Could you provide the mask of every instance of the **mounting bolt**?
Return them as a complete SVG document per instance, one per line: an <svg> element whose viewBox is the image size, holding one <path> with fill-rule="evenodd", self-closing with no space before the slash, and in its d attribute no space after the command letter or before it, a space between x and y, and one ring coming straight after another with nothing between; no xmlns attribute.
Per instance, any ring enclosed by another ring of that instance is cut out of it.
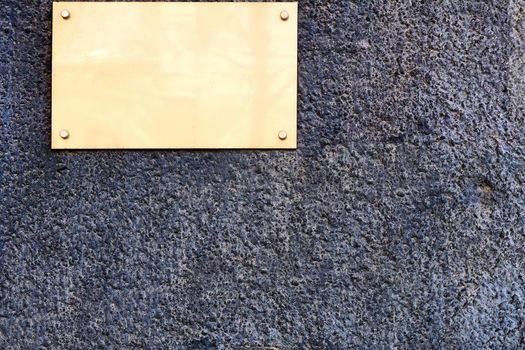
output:
<svg viewBox="0 0 525 350"><path fill-rule="evenodd" d="M66 129L59 131L59 136L63 139L68 139L70 135L68 130L64 130Z"/></svg>
<svg viewBox="0 0 525 350"><path fill-rule="evenodd" d="M278 136L280 140L285 140L287 137L288 136L286 131L283 130L279 131L279 132Z"/></svg>
<svg viewBox="0 0 525 350"><path fill-rule="evenodd" d="M61 11L61 17L64 19L69 19L71 15L69 11L66 9L65 9Z"/></svg>
<svg viewBox="0 0 525 350"><path fill-rule="evenodd" d="M282 10L284 11L281 11L280 16L281 20L286 21L290 18L289 14L286 10Z"/></svg>

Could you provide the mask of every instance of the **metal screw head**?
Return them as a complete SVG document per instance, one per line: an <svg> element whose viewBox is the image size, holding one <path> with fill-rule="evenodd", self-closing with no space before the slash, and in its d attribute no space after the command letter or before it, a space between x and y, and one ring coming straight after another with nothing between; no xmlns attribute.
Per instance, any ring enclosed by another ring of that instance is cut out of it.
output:
<svg viewBox="0 0 525 350"><path fill-rule="evenodd" d="M289 13L285 10L283 10L280 14L280 16L281 20L286 21L288 20L290 16L289 17Z"/></svg>
<svg viewBox="0 0 525 350"><path fill-rule="evenodd" d="M64 130L66 129L59 131L59 136L63 139L68 139L70 135L68 130Z"/></svg>
<svg viewBox="0 0 525 350"><path fill-rule="evenodd" d="M61 11L61 17L64 19L69 19L71 15L69 11L66 9L65 9Z"/></svg>
<svg viewBox="0 0 525 350"><path fill-rule="evenodd" d="M280 140L285 140L287 137L287 132L283 130L279 131L279 132L278 136Z"/></svg>

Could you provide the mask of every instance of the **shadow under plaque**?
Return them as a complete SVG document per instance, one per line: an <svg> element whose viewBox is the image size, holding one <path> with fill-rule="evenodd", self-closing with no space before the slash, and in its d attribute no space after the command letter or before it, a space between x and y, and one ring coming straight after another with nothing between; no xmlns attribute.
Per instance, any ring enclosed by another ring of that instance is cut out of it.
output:
<svg viewBox="0 0 525 350"><path fill-rule="evenodd" d="M53 7L52 111L52 130L51 145L53 149L296 149L297 142L297 3L247 3L87 2L54 2Z"/></svg>

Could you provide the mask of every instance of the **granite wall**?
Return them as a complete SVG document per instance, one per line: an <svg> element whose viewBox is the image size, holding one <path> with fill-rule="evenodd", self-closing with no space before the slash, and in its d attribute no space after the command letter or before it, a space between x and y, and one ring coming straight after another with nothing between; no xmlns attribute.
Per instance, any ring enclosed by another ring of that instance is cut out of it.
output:
<svg viewBox="0 0 525 350"><path fill-rule="evenodd" d="M525 3L517 0L300 1L298 151L102 151L56 152L50 151L51 0L1 0L0 13L0 349L176 348L387 349L515 349L524 347L525 324L525 123Z"/></svg>

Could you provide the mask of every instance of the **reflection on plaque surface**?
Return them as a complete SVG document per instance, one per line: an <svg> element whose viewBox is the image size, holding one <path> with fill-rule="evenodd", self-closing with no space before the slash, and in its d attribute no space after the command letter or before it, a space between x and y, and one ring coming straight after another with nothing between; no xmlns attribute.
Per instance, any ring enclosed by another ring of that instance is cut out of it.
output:
<svg viewBox="0 0 525 350"><path fill-rule="evenodd" d="M55 2L53 6L52 113L52 149L134 149L157 148L294 149L297 142L296 114L297 96L297 3L188 3L146 2Z"/></svg>

